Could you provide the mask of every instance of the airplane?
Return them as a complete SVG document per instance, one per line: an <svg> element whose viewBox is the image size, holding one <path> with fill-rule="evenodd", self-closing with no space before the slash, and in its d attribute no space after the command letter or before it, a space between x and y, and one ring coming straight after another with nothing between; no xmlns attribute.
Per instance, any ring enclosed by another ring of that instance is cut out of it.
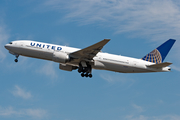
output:
<svg viewBox="0 0 180 120"><path fill-rule="evenodd" d="M59 69L67 71L78 70L82 77L92 77L92 69L105 70L123 73L137 73L158 72L167 72L171 71L171 67L167 67L173 63L167 62L163 62L168 53L172 47L176 40L172 39L170 39L165 42L161 45L140 59L129 57L118 55L111 54L102 52L101 49L111 40L109 39L104 39L104 40L83 49L81 49L70 47L65 46L46 43L28 40L19 40L13 41L8 44L5 45L5 48L12 54L16 56L15 62L18 62L18 58L20 55L23 56L41 59L52 61L59 63Z"/></svg>

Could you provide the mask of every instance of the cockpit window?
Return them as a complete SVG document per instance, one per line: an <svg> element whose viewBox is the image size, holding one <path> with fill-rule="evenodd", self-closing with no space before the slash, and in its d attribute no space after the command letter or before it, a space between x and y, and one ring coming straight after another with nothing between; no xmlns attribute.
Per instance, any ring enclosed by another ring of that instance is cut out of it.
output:
<svg viewBox="0 0 180 120"><path fill-rule="evenodd" d="M12 44L12 42L8 43L11 44Z"/></svg>

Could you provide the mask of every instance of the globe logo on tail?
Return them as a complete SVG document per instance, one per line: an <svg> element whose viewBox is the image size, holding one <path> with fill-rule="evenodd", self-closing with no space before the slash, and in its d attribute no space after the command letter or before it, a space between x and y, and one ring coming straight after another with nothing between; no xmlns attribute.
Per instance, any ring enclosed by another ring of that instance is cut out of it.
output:
<svg viewBox="0 0 180 120"><path fill-rule="evenodd" d="M158 64L158 63L162 63L162 58L160 52L156 49L154 49L154 50L142 58L142 60L148 61L151 62Z"/></svg>

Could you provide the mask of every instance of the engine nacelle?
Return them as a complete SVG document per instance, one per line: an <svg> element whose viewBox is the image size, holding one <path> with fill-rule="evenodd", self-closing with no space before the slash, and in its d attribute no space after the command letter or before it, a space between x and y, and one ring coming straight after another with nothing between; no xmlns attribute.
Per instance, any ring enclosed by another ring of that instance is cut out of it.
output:
<svg viewBox="0 0 180 120"><path fill-rule="evenodd" d="M59 64L59 69L67 71L72 71L74 66L63 64Z"/></svg>
<svg viewBox="0 0 180 120"><path fill-rule="evenodd" d="M65 63L69 60L69 57L67 53L62 52L58 51L60 52L54 52L53 54L53 58L52 59L54 62Z"/></svg>

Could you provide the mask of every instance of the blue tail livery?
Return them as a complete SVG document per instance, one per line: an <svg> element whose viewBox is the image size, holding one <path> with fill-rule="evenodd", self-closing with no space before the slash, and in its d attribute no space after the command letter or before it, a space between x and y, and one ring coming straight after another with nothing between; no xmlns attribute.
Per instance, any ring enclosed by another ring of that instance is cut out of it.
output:
<svg viewBox="0 0 180 120"><path fill-rule="evenodd" d="M142 60L148 61L151 62L158 64L163 62L168 53L172 47L176 40L172 39L170 39L168 40L158 47L142 58Z"/></svg>

